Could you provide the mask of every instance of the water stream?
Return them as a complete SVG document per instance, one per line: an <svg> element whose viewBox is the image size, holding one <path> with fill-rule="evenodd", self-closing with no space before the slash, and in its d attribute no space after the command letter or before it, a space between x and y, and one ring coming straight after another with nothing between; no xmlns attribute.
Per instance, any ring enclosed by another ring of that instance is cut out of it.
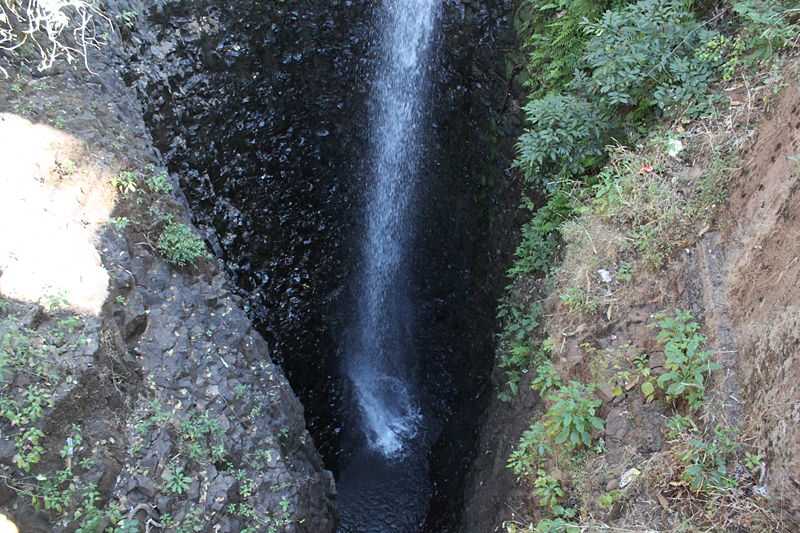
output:
<svg viewBox="0 0 800 533"><path fill-rule="evenodd" d="M418 171L424 154L428 85L427 74L441 0L387 0L378 12L380 58L378 62L372 105L364 237L362 243L360 269L355 279L356 309L352 335L344 347L343 368L350 385L355 416L344 430L343 440L351 447L346 463L340 470L339 486L343 532L417 532L426 514L430 488L427 459L430 444L425 412L414 370L417 354L414 347L415 303L412 296L409 248L415 232L412 213L420 176Z"/></svg>

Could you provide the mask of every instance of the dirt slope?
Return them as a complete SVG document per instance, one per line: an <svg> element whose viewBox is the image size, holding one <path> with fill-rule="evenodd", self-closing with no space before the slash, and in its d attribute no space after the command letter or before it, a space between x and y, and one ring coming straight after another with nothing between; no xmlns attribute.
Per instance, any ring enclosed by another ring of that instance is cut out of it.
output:
<svg viewBox="0 0 800 533"><path fill-rule="evenodd" d="M800 90L796 81L787 88L778 107L760 130L756 142L744 155L744 165L733 185L723 240L729 257L730 308L738 347L736 359L745 413L752 431L757 435L767 454L766 483L770 494L800 523Z"/></svg>
<svg viewBox="0 0 800 533"><path fill-rule="evenodd" d="M646 146L632 152L638 181L653 176L653 183L671 189L672 201L689 205L709 183L714 196L727 187L727 201L704 200L703 207L711 217L686 208L691 217L678 221L687 225L663 267L654 271L641 265L639 256L631 250L629 228L595 212L578 218L566 235L567 246L550 295L540 295L545 303L546 335L554 344L552 360L562 378L598 384L596 396L604 402L599 412L605 421L600 448L546 466L568 491L564 504L579 510L576 519L591 531L613 526L626 531L673 531L698 521L722 531L796 531L800 526L800 244L800 90L794 70L787 68L778 92L773 81L761 82L758 88L735 85L724 93L731 103L728 120L693 124L679 130L687 149L677 158L669 156L656 162ZM656 313L687 309L702 326L707 348L721 368L710 375L704 405L696 414L696 437L713 441L716 429L731 428L742 448L727 458L727 471L737 487L721 498L695 494L687 488L681 456L690 448L689 437L670 435L664 422L676 412L661 395L648 402L641 393L643 360L646 375L657 377L665 372L663 345L656 341ZM496 400L490 408L467 498L466 531L480 533L526 527L541 517L531 486L515 482L505 463L518 438L542 409L537 393L529 390L530 374L520 382L520 396L508 404ZM584 295L593 308L576 312L558 297L571 287L586 288ZM745 450L764 458L755 468L744 466ZM624 263L634 272L626 281L619 274ZM613 505L598 505L599 498L614 495ZM624 486L630 474L636 479Z"/></svg>

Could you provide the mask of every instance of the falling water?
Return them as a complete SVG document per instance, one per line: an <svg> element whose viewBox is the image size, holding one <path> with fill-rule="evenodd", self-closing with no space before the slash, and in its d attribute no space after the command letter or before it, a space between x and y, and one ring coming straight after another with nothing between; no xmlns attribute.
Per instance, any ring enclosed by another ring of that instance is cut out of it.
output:
<svg viewBox="0 0 800 533"><path fill-rule="evenodd" d="M361 251L361 269L356 280L357 310L351 341L345 348L344 369L351 386L355 414L353 427L345 428L345 439L351 442L349 462L341 467L339 483L342 532L418 532L430 496L426 441L423 429L426 422L414 376L414 303L411 297L409 250L414 232L412 213L423 151L427 93L427 73L441 0L385 0L378 17L380 53L374 89L366 212L366 228Z"/></svg>
<svg viewBox="0 0 800 533"><path fill-rule="evenodd" d="M409 296L408 248L413 231L410 214L415 193L415 184L422 151L420 144L424 125L425 75L440 0L387 0L380 18L382 52L375 91L376 105L372 135L372 148L367 211L367 229L362 250L363 270L359 277L357 331L354 349L347 355L346 372L352 382L361 418L362 429L370 445L387 457L397 456L405 452L405 443L415 435L422 416L415 394L415 384L408 365L413 359L413 306Z"/></svg>

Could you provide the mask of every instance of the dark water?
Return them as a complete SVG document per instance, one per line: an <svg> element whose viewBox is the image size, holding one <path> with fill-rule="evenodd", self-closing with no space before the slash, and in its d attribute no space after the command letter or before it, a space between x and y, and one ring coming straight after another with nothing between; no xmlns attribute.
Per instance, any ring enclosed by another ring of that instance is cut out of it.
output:
<svg viewBox="0 0 800 533"><path fill-rule="evenodd" d="M145 96L147 120L157 145L180 178L197 223L230 272L255 324L266 337L305 407L309 429L328 466L336 476L344 532L457 531L465 472L470 463L493 356L494 303L502 286L502 257L510 250L504 225L504 186L515 125L503 123L507 87L500 39L508 35L509 0L428 0L261 2L199 0L171 3L153 14L157 50L142 48L138 69L129 76Z"/></svg>

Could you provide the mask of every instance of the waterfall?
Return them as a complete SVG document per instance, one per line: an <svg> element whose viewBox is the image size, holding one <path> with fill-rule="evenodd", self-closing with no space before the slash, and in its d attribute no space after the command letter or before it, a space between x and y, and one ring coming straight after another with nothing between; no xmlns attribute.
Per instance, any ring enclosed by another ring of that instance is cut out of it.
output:
<svg viewBox="0 0 800 533"><path fill-rule="evenodd" d="M366 214L366 229L361 248L361 268L357 280L357 310L354 341L345 354L345 372L352 384L362 431L370 447L386 457L399 457L406 451L406 443L415 436L423 417L416 393L416 384L410 368L413 361L414 310L410 295L409 248L414 229L410 211L413 207L420 163L423 153L422 145L426 113L426 75L441 0L386 0L379 13L380 50L373 105Z"/></svg>

